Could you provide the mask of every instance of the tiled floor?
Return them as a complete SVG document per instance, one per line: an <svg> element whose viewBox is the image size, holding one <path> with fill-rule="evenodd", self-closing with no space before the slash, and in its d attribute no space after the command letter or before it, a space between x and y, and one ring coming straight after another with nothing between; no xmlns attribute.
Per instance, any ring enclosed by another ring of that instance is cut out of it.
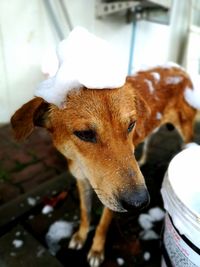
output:
<svg viewBox="0 0 200 267"><path fill-rule="evenodd" d="M0 128L0 205L4 204L20 195L25 193L44 182L50 179L54 179L59 174L67 170L67 165L64 158L52 145L51 138L47 131L41 128L37 130L23 143L19 143L14 140L10 126L8 125Z"/></svg>

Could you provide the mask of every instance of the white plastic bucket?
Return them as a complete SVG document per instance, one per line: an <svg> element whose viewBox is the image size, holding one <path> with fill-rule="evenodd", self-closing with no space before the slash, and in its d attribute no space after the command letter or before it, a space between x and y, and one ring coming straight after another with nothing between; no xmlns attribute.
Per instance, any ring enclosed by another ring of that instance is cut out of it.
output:
<svg viewBox="0 0 200 267"><path fill-rule="evenodd" d="M166 212L162 242L163 254L161 266L164 267L200 267L200 145L194 145L185 149L174 157L170 163L163 182L161 192Z"/></svg>

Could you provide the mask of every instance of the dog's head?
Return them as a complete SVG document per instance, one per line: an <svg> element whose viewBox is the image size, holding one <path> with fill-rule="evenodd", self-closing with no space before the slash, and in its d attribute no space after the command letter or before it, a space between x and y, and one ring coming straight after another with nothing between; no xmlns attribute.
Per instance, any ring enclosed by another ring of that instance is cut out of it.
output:
<svg viewBox="0 0 200 267"><path fill-rule="evenodd" d="M133 138L136 133L141 131L142 120L147 116L148 108L146 104L134 91L128 83L121 88L113 90L108 89L100 90L93 90L84 88L77 91L71 91L67 96L65 108L59 109L57 106L46 103L42 98L35 98L24 105L12 116L11 122L15 135L16 139L23 139L29 136L35 126L41 126L46 128L50 131L54 145L68 160L70 169L73 175L78 179L88 179L91 185L104 205L115 211L124 211L132 209L145 207L149 200L149 196L145 184L143 176L134 157L134 145Z"/></svg>

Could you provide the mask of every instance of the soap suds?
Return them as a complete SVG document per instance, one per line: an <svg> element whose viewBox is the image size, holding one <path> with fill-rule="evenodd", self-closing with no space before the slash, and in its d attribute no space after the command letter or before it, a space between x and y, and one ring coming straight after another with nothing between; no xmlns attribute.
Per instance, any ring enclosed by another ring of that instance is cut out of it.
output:
<svg viewBox="0 0 200 267"><path fill-rule="evenodd" d="M56 75L41 83L36 90L35 95L42 98L48 102L56 105L60 107L65 100L68 92L73 89L80 89L81 87L85 87L89 89L112 89L119 88L124 85L126 78L126 67L122 59L120 59L118 53L110 44L89 32L85 29L81 27L76 27L69 35L67 39L62 41L59 45L58 48L59 68Z"/></svg>
<svg viewBox="0 0 200 267"><path fill-rule="evenodd" d="M192 79L193 84L193 88L187 87L185 89L184 95L185 99L188 103L190 105L196 109L200 110L200 77L198 76L194 77Z"/></svg>

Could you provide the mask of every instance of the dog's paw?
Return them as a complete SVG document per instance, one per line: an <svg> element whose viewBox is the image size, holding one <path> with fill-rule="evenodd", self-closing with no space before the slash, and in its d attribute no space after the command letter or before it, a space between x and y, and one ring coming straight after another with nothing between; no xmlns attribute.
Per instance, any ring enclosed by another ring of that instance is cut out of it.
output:
<svg viewBox="0 0 200 267"><path fill-rule="evenodd" d="M99 267L104 260L104 251L95 251L91 249L88 255L87 260L88 258L88 262L90 266L91 267Z"/></svg>
<svg viewBox="0 0 200 267"><path fill-rule="evenodd" d="M82 249L83 246L85 242L85 239L80 236L79 232L76 232L72 237L69 243L68 247L71 249L75 249L77 250Z"/></svg>

